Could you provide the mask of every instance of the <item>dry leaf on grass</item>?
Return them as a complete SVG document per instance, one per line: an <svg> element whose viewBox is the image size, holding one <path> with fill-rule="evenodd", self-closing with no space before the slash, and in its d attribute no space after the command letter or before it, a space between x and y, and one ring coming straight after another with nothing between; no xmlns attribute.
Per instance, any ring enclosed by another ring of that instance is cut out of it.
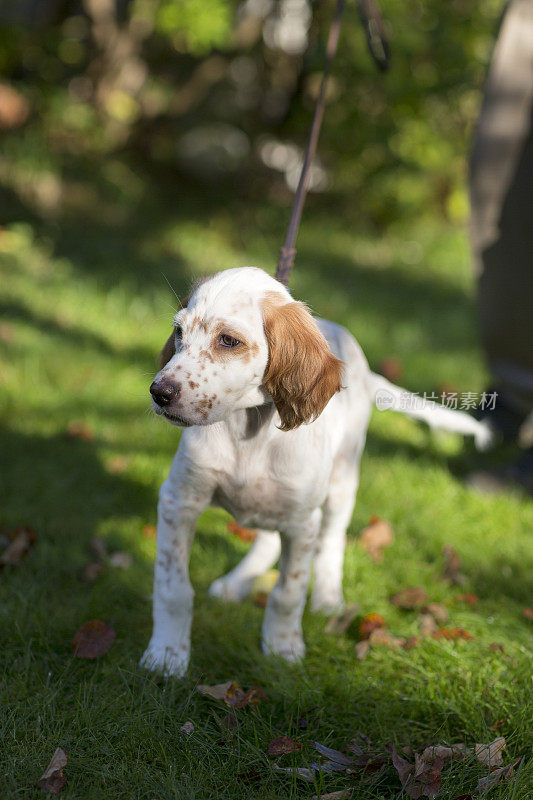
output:
<svg viewBox="0 0 533 800"><path fill-rule="evenodd" d="M383 558L383 549L389 546L393 543L394 537L392 526L386 521L377 516L370 517L368 526L364 528L357 540L358 546L362 548L375 562L381 562Z"/></svg>
<svg viewBox="0 0 533 800"><path fill-rule="evenodd" d="M157 527L152 524L144 524L142 531L142 535L150 539L157 539Z"/></svg>
<svg viewBox="0 0 533 800"><path fill-rule="evenodd" d="M438 745L426 747L420 757L421 760L429 763L433 762L437 758L441 758L445 761L451 760L453 758L461 759L470 752L464 743L450 746L444 745Z"/></svg>
<svg viewBox="0 0 533 800"><path fill-rule="evenodd" d="M414 765L402 758L393 746L392 753L392 762L398 773L404 791L414 800L416 800L422 796L426 796L432 798L436 797L440 789L441 783L441 774L444 764L444 759L438 756L430 761L425 761L415 754L415 763Z"/></svg>
<svg viewBox="0 0 533 800"><path fill-rule="evenodd" d="M437 630L437 624L434 617L430 613L426 613L419 616L419 628L421 635L425 637L430 636Z"/></svg>
<svg viewBox="0 0 533 800"><path fill-rule="evenodd" d="M495 642L489 644L489 650L493 652L497 652L504 653L505 651L503 644Z"/></svg>
<svg viewBox="0 0 533 800"><path fill-rule="evenodd" d="M393 595L389 598L391 603L397 607L408 610L417 609L427 604L428 597L426 591L421 587L409 587Z"/></svg>
<svg viewBox="0 0 533 800"><path fill-rule="evenodd" d="M24 526L20 526L8 533L9 542L6 548L0 557L0 567L7 566L15 566L19 565L31 547L35 544L37 537L35 531L31 528Z"/></svg>
<svg viewBox="0 0 533 800"><path fill-rule="evenodd" d="M478 596L472 593L462 593L455 596L454 600L457 602L462 602L466 603L472 607L476 606L478 602Z"/></svg>
<svg viewBox="0 0 533 800"><path fill-rule="evenodd" d="M275 771L291 775L296 775L302 778L308 782L314 782L314 772L308 768L302 767L281 767L275 763L273 767Z"/></svg>
<svg viewBox="0 0 533 800"><path fill-rule="evenodd" d="M440 628L432 634L432 638L439 639L443 639L453 641L460 640L458 639L470 640L474 637L466 630L462 628L458 627L453 628Z"/></svg>
<svg viewBox="0 0 533 800"><path fill-rule="evenodd" d="M401 637L396 637L385 630L379 628L372 631L369 637L368 641L371 647L379 647L379 646L391 648L397 648L404 647L406 643L406 639Z"/></svg>
<svg viewBox="0 0 533 800"><path fill-rule="evenodd" d="M260 686L252 687L245 692L235 681L226 681L228 682L210 686L201 684L197 686L197 691L204 695L209 696L217 700L221 700L228 706L236 709L240 709L248 705L253 705L267 699L264 691Z"/></svg>
<svg viewBox="0 0 533 800"><path fill-rule="evenodd" d="M231 520L227 525L227 529L229 533L238 537L241 541L249 543L253 542L255 539L257 534L256 530L244 528L238 525L235 520Z"/></svg>
<svg viewBox="0 0 533 800"><path fill-rule="evenodd" d="M503 764L502 750L506 747L506 741L504 737L499 737L487 744L475 744L475 754L480 762L490 767L499 766Z"/></svg>
<svg viewBox="0 0 533 800"><path fill-rule="evenodd" d="M301 750L301 743L286 736L281 736L271 740L268 746L267 751L268 754L277 756L290 753Z"/></svg>
<svg viewBox="0 0 533 800"><path fill-rule="evenodd" d="M366 639L369 637L373 630L386 627L386 622L383 616L377 613L370 613L363 617L359 626L359 634L362 639Z"/></svg>
<svg viewBox="0 0 533 800"><path fill-rule="evenodd" d="M188 720L180 727L180 731L186 735L186 736L190 736L193 732L195 728L194 724L192 721Z"/></svg>
<svg viewBox="0 0 533 800"><path fill-rule="evenodd" d="M533 609L529 607L525 607L522 612L523 617L529 620L533 620Z"/></svg>
<svg viewBox="0 0 533 800"><path fill-rule="evenodd" d="M114 567L118 569L127 570L132 566L133 562L133 558L131 554L126 552L118 551L109 556L109 563Z"/></svg>
<svg viewBox="0 0 533 800"><path fill-rule="evenodd" d="M93 659L102 656L108 652L116 640L116 632L111 626L100 620L90 620L82 625L77 631L74 636L71 645L71 650L77 658Z"/></svg>
<svg viewBox="0 0 533 800"><path fill-rule="evenodd" d="M443 625L445 623L449 620L449 614L447 608L443 604L434 602L428 604L424 607L423 612L431 614L435 620L439 625Z"/></svg>
<svg viewBox="0 0 533 800"><path fill-rule="evenodd" d="M361 661L365 659L368 654L370 649L370 645L368 640L362 640L355 645L355 652L357 660Z"/></svg>
<svg viewBox="0 0 533 800"><path fill-rule="evenodd" d="M63 769L66 765L68 760L68 755L62 748L58 747L55 751L47 768L36 784L45 791L55 794L58 794L66 783L66 777L63 773Z"/></svg>
<svg viewBox="0 0 533 800"><path fill-rule="evenodd" d="M496 785L502 782L511 780L514 774L514 769L521 759L519 759L513 764L494 770L488 775L479 779L476 789L477 792L481 794L486 792Z"/></svg>
<svg viewBox="0 0 533 800"><path fill-rule="evenodd" d="M90 426L86 422L73 420L68 424L66 433L68 438L73 439L77 439L88 442L94 440L94 434Z"/></svg>
<svg viewBox="0 0 533 800"><path fill-rule="evenodd" d="M325 627L325 632L328 634L342 635L347 631L360 612L360 606L357 604L349 604L342 613L330 617Z"/></svg>
<svg viewBox="0 0 533 800"><path fill-rule="evenodd" d="M106 466L107 470L110 474L114 474L118 475L123 473L127 468L129 464L130 459L123 455L117 455L108 460Z"/></svg>
<svg viewBox="0 0 533 800"><path fill-rule="evenodd" d="M461 560L455 549L449 545L445 545L442 550L445 560L445 565L443 573L444 577L449 580L452 584L463 585L466 581L466 577L461 572Z"/></svg>

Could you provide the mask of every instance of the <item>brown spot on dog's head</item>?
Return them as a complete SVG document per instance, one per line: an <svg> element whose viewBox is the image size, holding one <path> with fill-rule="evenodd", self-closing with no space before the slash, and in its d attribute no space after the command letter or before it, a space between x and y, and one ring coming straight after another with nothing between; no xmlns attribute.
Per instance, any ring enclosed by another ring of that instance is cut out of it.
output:
<svg viewBox="0 0 533 800"><path fill-rule="evenodd" d="M341 389L343 362L334 356L306 306L298 301L281 304L277 294L266 298L263 305L264 327L269 349L269 357L263 381L263 385L272 398L280 416L282 430L288 431L317 418L335 393Z"/></svg>

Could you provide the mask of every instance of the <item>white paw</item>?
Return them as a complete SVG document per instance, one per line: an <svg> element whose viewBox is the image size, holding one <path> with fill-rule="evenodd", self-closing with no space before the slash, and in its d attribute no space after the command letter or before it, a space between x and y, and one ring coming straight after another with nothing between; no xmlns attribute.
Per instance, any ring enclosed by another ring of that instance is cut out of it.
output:
<svg viewBox="0 0 533 800"><path fill-rule="evenodd" d="M342 592L331 592L313 591L311 597L310 606L312 611L323 613L328 615L337 614L343 611L344 607L344 600Z"/></svg>
<svg viewBox="0 0 533 800"><path fill-rule="evenodd" d="M222 599L231 602L239 602L247 597L251 590L251 582L239 582L230 580L226 577L221 577L213 582L210 586L208 591L210 596Z"/></svg>
<svg viewBox="0 0 533 800"><path fill-rule="evenodd" d="M291 663L296 663L302 660L305 655L306 649L303 639L300 634L295 633L291 635L286 636L263 638L262 643L262 648L265 655L276 655Z"/></svg>
<svg viewBox="0 0 533 800"><path fill-rule="evenodd" d="M180 650L174 647L160 645L150 644L143 655L139 663L139 666L150 671L160 673L164 676L182 678L186 673L188 667L189 657L189 652L188 648Z"/></svg>

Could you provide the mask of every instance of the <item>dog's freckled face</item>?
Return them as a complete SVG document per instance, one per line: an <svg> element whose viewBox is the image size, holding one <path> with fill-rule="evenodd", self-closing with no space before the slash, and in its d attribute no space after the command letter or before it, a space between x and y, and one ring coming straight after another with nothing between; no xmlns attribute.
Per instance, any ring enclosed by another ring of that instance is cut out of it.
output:
<svg viewBox="0 0 533 800"><path fill-rule="evenodd" d="M258 292L264 275L261 270L249 269L249 287L241 278L238 282L229 274L205 281L194 290L174 319L174 329L161 354L161 369L150 388L155 412L178 426L207 425L223 420L233 411L262 405L272 397L280 415L283 429L289 430L318 416L330 398L340 387L341 364L331 353L305 305L293 301L281 284L278 291L272 291L272 279Z"/></svg>
<svg viewBox="0 0 533 800"><path fill-rule="evenodd" d="M262 325L260 304L244 297L239 301L229 285L225 291L207 281L198 287L174 319L174 329L161 354L161 369L150 388L156 414L163 414L169 421L182 426L211 424L221 420L231 411L264 403L265 397L260 388L268 358L268 348Z"/></svg>

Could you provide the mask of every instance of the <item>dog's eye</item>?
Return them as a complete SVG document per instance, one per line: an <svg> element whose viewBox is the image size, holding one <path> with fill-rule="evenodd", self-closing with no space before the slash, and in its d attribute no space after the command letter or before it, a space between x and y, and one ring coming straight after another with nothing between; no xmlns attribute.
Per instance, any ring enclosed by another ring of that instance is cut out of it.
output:
<svg viewBox="0 0 533 800"><path fill-rule="evenodd" d="M182 327L179 325L175 325L174 330L175 330L175 334L177 338L181 339L183 334Z"/></svg>
<svg viewBox="0 0 533 800"><path fill-rule="evenodd" d="M242 343L239 340L231 336L226 334L222 334L219 339L219 344L226 348L233 348Z"/></svg>

